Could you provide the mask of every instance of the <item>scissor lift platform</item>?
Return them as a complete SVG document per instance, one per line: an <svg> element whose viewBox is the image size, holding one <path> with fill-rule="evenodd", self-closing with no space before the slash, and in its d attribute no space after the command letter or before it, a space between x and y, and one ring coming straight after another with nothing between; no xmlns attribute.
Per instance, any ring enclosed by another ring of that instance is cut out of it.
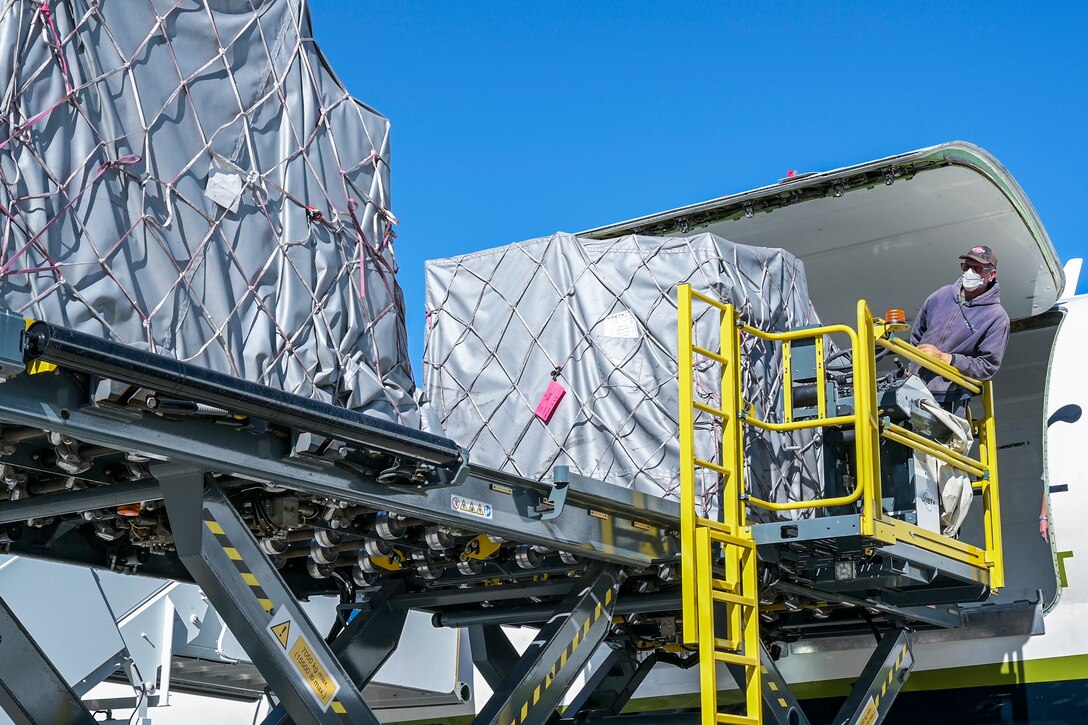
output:
<svg viewBox="0 0 1088 725"><path fill-rule="evenodd" d="M621 711L656 662L690 666L695 658L676 622L686 625L683 579L695 563L683 537L683 506L558 469L547 483L479 467L453 441L47 324L7 317L0 330L0 452L8 495L0 504L0 538L9 553L198 583L245 649L280 704L266 722L378 722L360 693L397 645L408 609L433 612L436 625L468 627L475 662L495 692L474 722L525 725L585 720L639 722ZM835 560L827 545L862 553L874 567L864 588L784 576L771 587L836 605L837 633L880 630L887 645L877 650L867 674L884 679L890 657L898 674L910 671L904 627L959 626L953 605L945 618L919 602L955 604L992 586L987 569L968 571L963 562L902 541L895 531L866 530L862 518L839 517L798 522L796 535L770 524L735 529L761 559ZM0 660L0 680L13 696L0 703L17 722L83 722L90 716L32 642ZM797 722L771 659L759 644L743 661L759 665L759 694L779 709L764 711ZM340 596L342 617L334 633L317 632L297 602L327 593ZM609 656L566 709L557 709L579 672L603 644ZM541 633L520 657L500 630L501 624L539 625ZM32 659L50 686L21 691L19 666ZM703 551L707 571L734 578L722 548ZM827 631L800 619L784 636L800 637ZM760 602L754 578L743 595L754 618ZM52 693L55 707L42 717L41 692ZM15 645L4 636L0 654Z"/></svg>
<svg viewBox="0 0 1088 725"><path fill-rule="evenodd" d="M861 679L834 722L878 722L886 712L912 662L908 642L881 634L873 618L879 615L912 626L961 626L960 603L980 600L1004 585L993 400L991 385L972 379L896 337L909 327L874 318L863 299L857 306L857 329L838 324L783 331L761 330L745 323L732 305L697 292L685 284L678 287L678 334L681 536L685 565L683 575L683 641L698 644L702 722L756 725L765 721L801 722L804 714L782 693L784 685L767 657L766 643L810 636L846 634L868 624L881 641L865 673L888 677L880 692L864 697L866 678ZM982 495L985 545L979 548L916 525L886 510L881 471L884 446L893 446L909 456L926 456L976 479L970 485ZM984 414L971 424L980 444L978 460L907 427L878 399L877 350L889 351L980 396ZM848 442L839 461L852 475L824 474L824 489L852 488L821 498L794 500L760 498L747 487L750 440L777 435L784 450L801 448L788 436L822 431ZM719 705L718 663L727 665L741 688L744 702L737 712ZM758 409L744 394L769 379L780 380L780 390ZM707 490L696 490L699 472L717 477L719 513L707 513ZM711 340L696 339L696 304L716 317ZM696 368L718 370L719 384L716 397L695 386ZM764 362L778 360L779 371L760 369L760 380L750 380L745 351L755 351ZM705 429L721 431L714 451L696 451L696 427L700 418ZM832 336L848 341L833 357L849 356L849 371L832 371L828 366ZM757 510L797 514L795 519L754 525L748 515ZM798 365L792 354L803 347L812 364Z"/></svg>

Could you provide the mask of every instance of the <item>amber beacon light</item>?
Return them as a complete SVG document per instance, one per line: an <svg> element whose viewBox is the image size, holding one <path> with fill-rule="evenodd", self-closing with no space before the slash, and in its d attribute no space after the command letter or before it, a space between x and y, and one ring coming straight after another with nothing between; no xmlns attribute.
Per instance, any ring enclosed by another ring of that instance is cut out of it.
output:
<svg viewBox="0 0 1088 725"><path fill-rule="evenodd" d="M905 311L901 309L888 309L885 314L885 320L886 324L905 324L906 320Z"/></svg>

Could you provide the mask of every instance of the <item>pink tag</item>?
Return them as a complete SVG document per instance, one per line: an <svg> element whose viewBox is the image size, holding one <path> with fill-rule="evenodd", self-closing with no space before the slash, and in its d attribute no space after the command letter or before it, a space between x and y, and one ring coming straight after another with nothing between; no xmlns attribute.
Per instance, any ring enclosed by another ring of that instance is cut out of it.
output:
<svg viewBox="0 0 1088 725"><path fill-rule="evenodd" d="M555 381L552 381L549 385L534 411L536 416L546 423L550 420L566 392L565 388Z"/></svg>

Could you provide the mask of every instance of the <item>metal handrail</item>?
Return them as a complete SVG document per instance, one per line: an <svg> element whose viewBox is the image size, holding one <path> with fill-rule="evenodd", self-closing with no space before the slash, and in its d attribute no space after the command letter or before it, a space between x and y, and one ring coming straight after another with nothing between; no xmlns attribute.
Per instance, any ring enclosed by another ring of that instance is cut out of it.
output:
<svg viewBox="0 0 1088 725"><path fill-rule="evenodd" d="M988 473L983 463L955 451L932 440L900 426L885 421L883 426L882 435L887 438L915 450L935 457L947 464L969 474L985 479Z"/></svg>
<svg viewBox="0 0 1088 725"><path fill-rule="evenodd" d="M800 340L815 340L818 348L822 350L824 336L835 334L845 335L849 340L855 380L855 387L865 386L865 378L873 373L859 354L859 339L856 331L845 325L838 324L780 332L769 332L738 321L734 324L740 332L765 340L781 342L785 345ZM826 416L826 404L815 418L799 421L793 421L792 398L787 389L784 404L784 423L774 423L756 418L749 410L738 414L738 418L746 425L773 432L784 432L808 429L844 426L854 426L857 441L869 438L865 432L867 415L864 406L857 407L851 415ZM746 500L751 504L768 510L781 511L840 506L854 503L866 493L865 486L858 486L849 495L787 502L773 502L749 495ZM817 390L822 390L825 383L823 367L818 365ZM787 348L783 354L785 368L789 370L789 352ZM787 388L790 382L786 379Z"/></svg>
<svg viewBox="0 0 1088 725"><path fill-rule="evenodd" d="M747 505L777 510L839 506L861 502L859 533L887 543L902 541L976 567L989 567L991 589L1003 586L1003 571L992 386L969 378L893 336L899 328L874 318L864 300L857 302L857 331L841 324L772 334L739 322L735 308L681 285L678 292L678 376L680 399L682 606L683 642L697 644L700 661L700 700L703 723L735 722L753 725L762 721L756 546L747 518ZM766 501L748 495L745 486L744 426L778 432L853 425L855 436L856 489L846 496L782 503ZM880 437L900 443L982 478L975 485L983 494L986 546L984 550L884 515L881 496ZM879 344L983 396L984 418L976 423L981 444L978 461L879 417L876 394L876 349ZM783 366L783 423L760 420L742 398L741 362L741 334L781 343ZM849 337L854 386L854 409L851 415L827 415L824 335L839 334ZM817 417L799 421L793 419L791 344L799 339L816 341ZM747 672L740 684L746 704L746 715L724 715L718 712L716 666L719 661L743 666ZM698 467L722 476L721 521L699 516L696 506L695 476ZM720 464L695 456L694 427L696 411L718 418L722 424ZM694 359L696 355L718 363L720 370L720 409L694 400ZM693 300L700 300L719 311L720 348L718 352L693 344ZM718 638L715 603L725 606L726 637ZM722 547L716 555L711 548L716 544Z"/></svg>
<svg viewBox="0 0 1088 725"><path fill-rule="evenodd" d="M700 699L703 723L729 722L756 725L763 721L758 602L757 553L751 530L746 524L746 509L741 500L744 490L743 437L736 411L742 406L738 361L740 357L740 332L733 307L693 291L689 285L681 285L678 295L681 474L681 522L683 641L696 644L700 662ZM746 676L738 683L745 699L745 715L728 715L718 712L716 666L719 661L744 666ZM697 467L717 472L723 481L721 522L698 516L695 493L695 471ZM699 299L719 311L720 352L715 352L692 344L692 299ZM721 464L697 458L694 449L694 417L697 410L722 421ZM694 354L718 362L721 370L720 387L721 409L694 401ZM715 603L724 605L727 637L719 638L716 633ZM720 545L725 579L716 574L717 560L711 548Z"/></svg>
<svg viewBox="0 0 1088 725"><path fill-rule="evenodd" d="M725 474L723 522L733 530L746 526L745 505L727 510L739 500L764 509L779 511L840 506L861 502L860 533L873 536L878 522L908 535L918 527L884 516L881 500L879 440L883 437L940 460L978 479L971 485L983 495L985 545L982 554L991 573L991 589L1003 587L1003 570L992 383L975 380L893 335L907 327L888 324L872 315L864 299L857 303L857 330L841 324L783 332L767 332L738 321L734 307L681 285L680 290L680 369L690 371L693 351L720 362L722 369L722 406L720 410L694 401L691 376L681 374L681 436L692 436L695 410L714 415L723 421L722 466L707 466L693 455L681 461L682 539L694 543L695 525L705 520L695 514L694 470L697 465ZM852 425L855 432L857 484L853 492L844 496L779 503L748 496L743 479L743 425L776 432ZM825 381L823 363L823 336L831 334L846 335L850 341L855 403L853 414L827 416L825 396L820 394L817 417L794 421L791 390L784 391L784 423L775 423L757 418L741 399L740 334L783 343L784 378L787 386L791 384L790 343L813 338L817 343L817 391L822 394ZM985 415L974 423L981 448L978 460L907 429L878 419L875 350L880 345L981 397ZM718 310L721 316L721 353L694 346L692 340L692 300L699 300ZM966 560L980 553L977 548L954 541Z"/></svg>
<svg viewBox="0 0 1088 725"><path fill-rule="evenodd" d="M965 376L952 366L924 352L907 342L896 338L889 338L882 335L876 335L875 343L929 370L977 395L982 392L982 381ZM882 323L876 321L877 327L883 327Z"/></svg>
<svg viewBox="0 0 1088 725"><path fill-rule="evenodd" d="M972 425L979 441L979 455L977 459L957 452L937 442L886 421L882 425L881 436L941 461L978 479L971 482L972 487L983 495L983 527L985 546L981 554L989 570L991 590L996 591L1004 587L1003 544L1001 533L999 483L997 467L996 421L994 415L992 383L965 376L952 366L920 350L909 342L894 337L895 333L906 328L899 325L890 325L879 319L874 319L868 309L859 303L859 327L863 321L874 333L874 343L908 359L922 367L979 396L983 409L983 416ZM902 528L904 523L896 521L895 525Z"/></svg>

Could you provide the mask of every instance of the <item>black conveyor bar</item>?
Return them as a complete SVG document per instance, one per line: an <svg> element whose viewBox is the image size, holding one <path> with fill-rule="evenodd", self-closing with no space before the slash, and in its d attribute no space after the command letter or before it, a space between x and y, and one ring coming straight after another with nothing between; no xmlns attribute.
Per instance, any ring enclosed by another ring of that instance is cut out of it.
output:
<svg viewBox="0 0 1088 725"><path fill-rule="evenodd" d="M546 621L555 614L555 604L540 604L498 608L478 608L440 612L432 615L432 624L436 627L449 627L454 628L478 625L521 625ZM678 611L681 607L681 594L677 591L619 598L612 613L616 616L623 616L631 614L647 612L667 612Z"/></svg>
<svg viewBox="0 0 1088 725"><path fill-rule="evenodd" d="M321 402L83 333L42 322L34 322L26 332L25 356L29 359L46 361L68 369L96 375L186 400L193 400L287 427L442 466L452 466L461 460L460 448L451 440L337 406Z"/></svg>
<svg viewBox="0 0 1088 725"><path fill-rule="evenodd" d="M45 494L12 501L0 502L0 525L29 519L64 515L102 508L109 508L162 498L158 482L153 480L144 480L135 482L101 486L70 492Z"/></svg>

